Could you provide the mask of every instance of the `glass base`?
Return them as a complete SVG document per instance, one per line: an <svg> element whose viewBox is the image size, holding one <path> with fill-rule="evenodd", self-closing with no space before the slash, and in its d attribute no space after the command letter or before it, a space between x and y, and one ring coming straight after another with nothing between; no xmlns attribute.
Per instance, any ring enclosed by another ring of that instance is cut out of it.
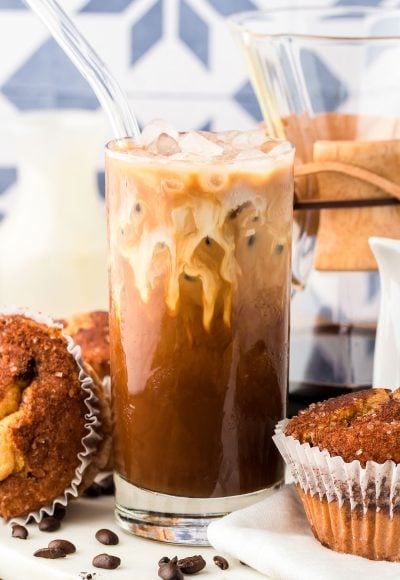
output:
<svg viewBox="0 0 400 580"><path fill-rule="evenodd" d="M138 536L163 542L196 546L208 546L207 527L213 521L231 512L248 506L263 499L272 493L283 482L278 482L275 486L252 493L236 496L217 498L186 498L154 492L136 487L116 473L114 475L116 490L116 508L115 513L118 524L126 531Z"/></svg>

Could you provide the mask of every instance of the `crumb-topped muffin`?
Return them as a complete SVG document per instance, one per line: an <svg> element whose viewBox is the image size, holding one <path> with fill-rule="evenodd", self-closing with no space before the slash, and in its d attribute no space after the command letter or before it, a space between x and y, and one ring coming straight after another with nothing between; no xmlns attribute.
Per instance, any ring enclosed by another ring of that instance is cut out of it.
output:
<svg viewBox="0 0 400 580"><path fill-rule="evenodd" d="M327 450L331 456L339 455L346 463L357 459L364 468L367 461L371 460L381 464L390 459L400 464L400 390L393 391L377 388L344 395L319 403L313 404L290 421L284 431L286 435L291 435L301 443L308 443L312 446Z"/></svg>
<svg viewBox="0 0 400 580"><path fill-rule="evenodd" d="M95 387L70 351L68 344L59 327L45 325L24 315L0 313L0 515L7 518L22 516L48 505L70 485L81 462L79 455L85 452L84 438L90 434L91 428L87 421L94 423L96 419L90 411L87 402L93 397L82 386L83 376ZM96 450L103 453L105 441L97 433L93 439L96 443ZM85 473L91 472L91 479L96 471L91 463ZM102 423L97 421L100 431Z"/></svg>
<svg viewBox="0 0 400 580"><path fill-rule="evenodd" d="M76 344L80 346L82 351L82 355L86 363L92 367L102 381L110 375L110 355L109 332L109 316L107 311L93 311L91 312L77 314L66 319L60 320L60 323L63 324L65 333L71 336Z"/></svg>
<svg viewBox="0 0 400 580"><path fill-rule="evenodd" d="M400 561L400 443L400 390L392 391L380 388L345 395L312 405L293 418L278 425L274 440L290 469L302 501L314 535L322 544L334 550L358 555L372 559Z"/></svg>

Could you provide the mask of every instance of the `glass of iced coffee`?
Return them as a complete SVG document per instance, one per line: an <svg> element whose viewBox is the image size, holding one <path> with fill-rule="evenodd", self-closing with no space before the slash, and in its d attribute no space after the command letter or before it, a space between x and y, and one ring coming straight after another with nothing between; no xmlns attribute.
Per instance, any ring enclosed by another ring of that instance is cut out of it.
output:
<svg viewBox="0 0 400 580"><path fill-rule="evenodd" d="M288 338L293 190L293 149L288 142L268 139L262 131L213 133L200 132L179 134L159 122L145 128L140 146L131 139L116 140L107 145L106 162L110 262L112 398L114 422L116 497L116 514L120 525L135 534L169 542L206 544L206 525L214 518L261 498L282 481L283 467L271 439L275 423L285 415L288 369Z"/></svg>

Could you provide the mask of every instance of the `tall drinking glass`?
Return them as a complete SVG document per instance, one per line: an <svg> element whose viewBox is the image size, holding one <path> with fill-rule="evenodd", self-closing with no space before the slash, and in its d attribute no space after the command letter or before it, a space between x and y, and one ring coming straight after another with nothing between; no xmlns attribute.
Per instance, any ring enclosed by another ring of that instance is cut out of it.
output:
<svg viewBox="0 0 400 580"><path fill-rule="evenodd" d="M214 518L255 501L281 482L284 470L271 439L275 423L285 415L288 359L288 329L293 191L293 149L287 142L269 140L260 132L243 133L233 132L222 134L183 134L175 140L163 133L158 139L161 148L137 146L130 138L109 143L106 154L106 171L109 235L111 314L110 326L116 481L116 515L121 526L135 534L169 542L206 544L206 526Z"/></svg>

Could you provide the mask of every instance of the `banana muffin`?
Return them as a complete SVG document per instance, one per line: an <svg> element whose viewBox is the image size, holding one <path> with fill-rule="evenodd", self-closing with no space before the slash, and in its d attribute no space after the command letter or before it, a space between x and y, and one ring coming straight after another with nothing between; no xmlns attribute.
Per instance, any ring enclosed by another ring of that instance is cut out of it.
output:
<svg viewBox="0 0 400 580"><path fill-rule="evenodd" d="M98 399L102 393L85 372L83 366L72 353L73 346L63 335L60 327L48 325L26 315L0 313L0 515L6 518L22 516L48 506L57 498L62 496L73 480L79 480L81 486L89 485L98 471L107 461L110 447L109 422ZM82 457L86 455L86 466L82 469ZM91 452L87 452L87 445L91 445Z"/></svg>
<svg viewBox="0 0 400 580"><path fill-rule="evenodd" d="M400 561L400 435L400 390L392 391L378 388L345 395L312 405L289 421L281 422L277 427L274 440L290 469L314 535L322 544L336 551L349 553L377 560Z"/></svg>
<svg viewBox="0 0 400 580"><path fill-rule="evenodd" d="M81 347L83 357L86 363L92 367L96 373L98 377L102 380L110 376L110 356L109 333L109 319L108 312L104 311L94 311L90 312L78 314L65 319L59 321L64 327L64 332L72 337L75 343Z"/></svg>

